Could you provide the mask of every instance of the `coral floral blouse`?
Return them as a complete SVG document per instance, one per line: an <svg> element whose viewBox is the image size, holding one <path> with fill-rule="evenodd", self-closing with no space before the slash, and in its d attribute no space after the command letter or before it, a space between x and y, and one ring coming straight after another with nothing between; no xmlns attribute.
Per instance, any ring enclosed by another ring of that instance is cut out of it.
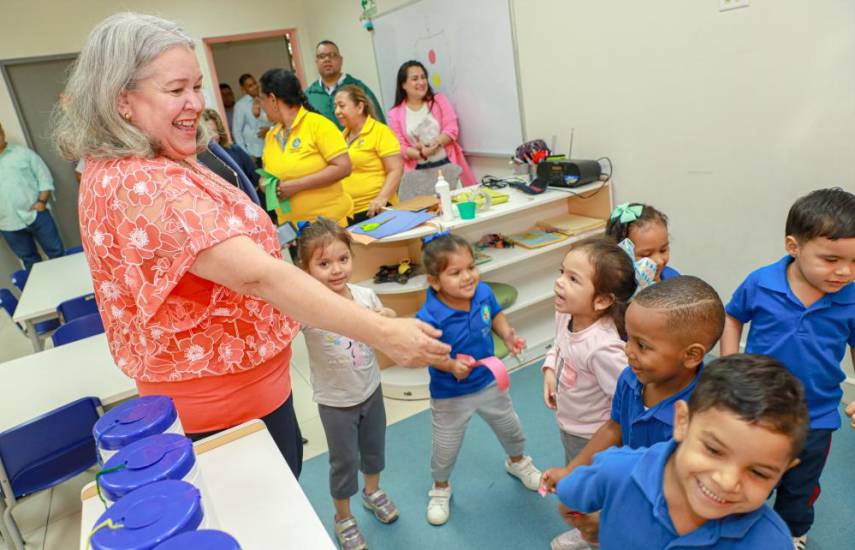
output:
<svg viewBox="0 0 855 550"><path fill-rule="evenodd" d="M196 162L179 163L160 156L156 158L86 159L79 195L80 231L111 353L120 369L137 382L141 394L158 393L173 396L186 432L218 430L272 412L290 396L290 344L300 325L262 300L239 293L189 273L199 252L235 236L248 236L272 256L282 258L276 232L265 212L238 190Z"/></svg>

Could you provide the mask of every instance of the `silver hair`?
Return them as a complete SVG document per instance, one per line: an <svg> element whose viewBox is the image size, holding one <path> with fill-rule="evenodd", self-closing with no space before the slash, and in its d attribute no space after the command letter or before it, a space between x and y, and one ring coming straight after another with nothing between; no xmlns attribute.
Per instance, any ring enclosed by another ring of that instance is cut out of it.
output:
<svg viewBox="0 0 855 550"><path fill-rule="evenodd" d="M132 90L147 77L145 68L166 51L175 47L195 48L193 39L176 23L154 16L128 12L112 15L97 25L90 34L83 49L73 66L65 89L53 113L53 129L55 141L60 151L68 159L79 159L89 156L97 158L117 158L132 156L150 158L156 156L161 148L159 143L122 118L118 110L118 100L122 91ZM196 132L200 152L210 140L209 132L203 123Z"/></svg>

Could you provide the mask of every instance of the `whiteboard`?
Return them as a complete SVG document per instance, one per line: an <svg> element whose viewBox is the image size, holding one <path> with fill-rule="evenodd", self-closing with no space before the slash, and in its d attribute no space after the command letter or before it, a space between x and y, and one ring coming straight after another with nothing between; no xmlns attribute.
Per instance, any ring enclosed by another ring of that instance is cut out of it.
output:
<svg viewBox="0 0 855 550"><path fill-rule="evenodd" d="M422 62L428 70L430 82L435 92L442 92L449 98L458 115L460 129L459 142L466 153L510 156L523 139L520 99L509 0L421 0L380 15L374 20L373 46L377 64L383 106L387 111L393 106L397 71L403 62L414 59Z"/></svg>

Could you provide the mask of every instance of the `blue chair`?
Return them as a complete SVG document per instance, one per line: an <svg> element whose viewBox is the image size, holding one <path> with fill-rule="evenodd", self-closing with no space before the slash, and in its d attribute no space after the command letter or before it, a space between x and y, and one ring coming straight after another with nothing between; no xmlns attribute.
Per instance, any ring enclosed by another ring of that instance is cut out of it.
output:
<svg viewBox="0 0 855 550"><path fill-rule="evenodd" d="M24 543L12 513L19 500L27 496L55 486L87 470L97 463L96 444L91 432L102 411L100 399L93 397L86 397L57 408L39 417L0 433L0 487L6 508L3 514L3 521L9 534L11 547L24 550Z"/></svg>
<svg viewBox="0 0 855 550"><path fill-rule="evenodd" d="M64 255L69 255L77 253L80 253L84 251L84 250L81 244L80 246L76 246L65 249L65 251Z"/></svg>
<svg viewBox="0 0 855 550"><path fill-rule="evenodd" d="M77 318L60 326L52 335L51 338L55 347L63 345L104 332L104 327L99 313L95 313Z"/></svg>
<svg viewBox="0 0 855 550"><path fill-rule="evenodd" d="M57 310L63 323L66 323L80 317L96 313L98 313L97 305L94 294L88 294L86 295L77 297L60 303Z"/></svg>
<svg viewBox="0 0 855 550"><path fill-rule="evenodd" d="M26 269L22 269L12 273L10 276L11 281L20 293L24 290L24 287L28 278L29 273Z"/></svg>
<svg viewBox="0 0 855 550"><path fill-rule="evenodd" d="M0 288L0 307L6 311L12 320L13 316L18 304L18 300L10 290L6 288ZM34 327L38 336L45 337L52 331L56 329L60 324L59 319L51 319L49 320L35 323ZM26 334L26 329L21 325L16 323L16 325L22 333Z"/></svg>

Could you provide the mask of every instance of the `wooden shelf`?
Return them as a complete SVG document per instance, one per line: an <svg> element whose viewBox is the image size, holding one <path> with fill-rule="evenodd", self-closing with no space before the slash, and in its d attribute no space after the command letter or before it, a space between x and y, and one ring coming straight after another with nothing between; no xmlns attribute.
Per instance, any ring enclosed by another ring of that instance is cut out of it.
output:
<svg viewBox="0 0 855 550"><path fill-rule="evenodd" d="M574 242L595 234L602 233L603 229L599 228L537 249L529 249L518 246L504 249L487 249L483 252L492 257L491 261L477 266L482 278L487 274L517 263L526 261L559 249L567 247ZM405 293L423 291L428 287L425 275L419 275L410 279L406 284L390 283L375 284L371 279L360 281L355 284L374 290L378 295L405 294Z"/></svg>

